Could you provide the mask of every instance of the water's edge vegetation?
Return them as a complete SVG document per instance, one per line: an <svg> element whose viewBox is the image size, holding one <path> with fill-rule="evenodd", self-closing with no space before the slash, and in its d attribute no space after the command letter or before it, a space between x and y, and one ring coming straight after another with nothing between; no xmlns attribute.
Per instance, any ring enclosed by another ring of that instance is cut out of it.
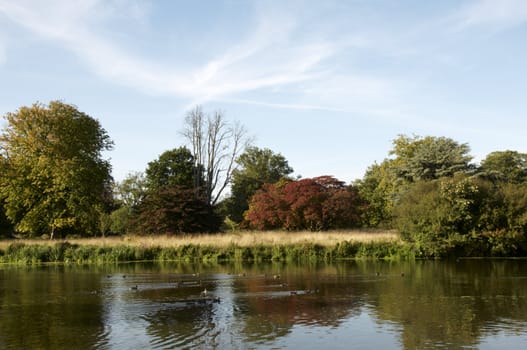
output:
<svg viewBox="0 0 527 350"><path fill-rule="evenodd" d="M29 265L45 263L84 264L98 264L140 261L220 262L264 262L269 261L292 262L314 262L319 261L330 262L339 260L356 259L410 260L426 258L493 257L518 257L526 255L526 247L512 245L508 246L506 241L497 245L479 240L479 245L469 239L451 240L439 245L429 246L403 241L394 233L354 234L324 234L298 235L283 233L275 236L263 235L259 237L271 237L267 239L255 239L253 235L212 235L189 238L168 238L164 237L144 239L113 240L96 240L98 239L53 241L45 240L21 240L3 241L0 245L0 263ZM289 236L296 237L291 239L283 238Z"/></svg>
<svg viewBox="0 0 527 350"><path fill-rule="evenodd" d="M329 261L360 258L393 259L415 259L415 252L411 245L398 242L355 242L345 241L338 243L334 246L325 246L314 243L307 243L291 245L278 244L268 245L241 246L234 243L225 247L195 244L190 244L173 247L152 246L148 247L123 244L114 246L103 246L74 244L64 241L52 245L26 244L22 242L11 243L6 249L0 251L0 263L29 264L52 263L79 264L97 264L142 261L173 261L196 262L249 261L257 262L270 261L300 262L307 261Z"/></svg>

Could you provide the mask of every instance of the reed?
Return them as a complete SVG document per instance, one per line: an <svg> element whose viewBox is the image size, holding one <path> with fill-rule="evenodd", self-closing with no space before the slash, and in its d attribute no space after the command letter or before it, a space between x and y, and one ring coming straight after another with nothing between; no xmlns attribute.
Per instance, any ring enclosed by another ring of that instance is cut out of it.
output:
<svg viewBox="0 0 527 350"><path fill-rule="evenodd" d="M271 261L302 261L329 260L367 257L382 258L400 258L403 251L404 258L412 256L395 232L369 231L337 231L317 233L309 232L234 232L230 233L171 236L134 236L80 239L70 239L66 241L30 240L4 241L0 243L0 262L30 264L54 262L65 263L113 263L117 262L155 260L160 261L174 260L181 261Z"/></svg>
<svg viewBox="0 0 527 350"><path fill-rule="evenodd" d="M275 231L237 231L228 233L212 234L198 234L147 236L138 236L132 235L128 236L67 239L68 243L79 245L91 245L105 247L111 247L124 244L132 246L153 247L176 247L188 245L197 245L217 247L227 247L233 244L243 247L249 247L257 245L293 245L309 243L321 245L327 247L332 247L342 241L361 242L387 242L400 241L399 236L395 231L367 229L363 230L330 231L322 232L315 232L305 231L297 232ZM53 246L57 241L37 239L25 239L20 241L27 245L42 245ZM1 240L0 249L6 249L14 240Z"/></svg>

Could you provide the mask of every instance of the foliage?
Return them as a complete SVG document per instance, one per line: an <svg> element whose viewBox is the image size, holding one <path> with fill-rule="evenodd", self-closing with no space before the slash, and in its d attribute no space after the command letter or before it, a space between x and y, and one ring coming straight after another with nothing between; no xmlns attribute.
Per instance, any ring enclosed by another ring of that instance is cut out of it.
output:
<svg viewBox="0 0 527 350"><path fill-rule="evenodd" d="M217 232L221 224L221 218L216 214L211 206L197 194L193 188L173 187L149 192L139 207L138 213L134 220L136 229L139 233L148 234L169 234L203 232Z"/></svg>
<svg viewBox="0 0 527 350"><path fill-rule="evenodd" d="M521 183L527 181L527 154L514 151L508 150L506 151L496 151L491 153L481 162L480 171L484 177L502 182Z"/></svg>
<svg viewBox="0 0 527 350"><path fill-rule="evenodd" d="M137 212L131 212L127 206L122 206L115 210L110 213L110 220L109 231L114 234L123 235L129 233L132 225L133 216Z"/></svg>
<svg viewBox="0 0 527 350"><path fill-rule="evenodd" d="M391 164L394 160L386 160L380 164L373 164L367 170L363 178L357 181L356 184L360 197L367 203L363 214L362 221L365 226L372 227L386 227L390 226L392 217L392 212L397 192L398 184L395 174L391 169Z"/></svg>
<svg viewBox="0 0 527 350"><path fill-rule="evenodd" d="M256 192L251 199L249 205L249 209L245 214L245 218L250 226L261 230L272 229L276 229L282 227L284 222L284 218L288 209L288 205L283 196L283 189L290 181L285 179L274 184L264 184L261 189Z"/></svg>
<svg viewBox="0 0 527 350"><path fill-rule="evenodd" d="M293 172L286 159L280 154L276 154L268 149L260 149L256 147L248 147L246 150L237 160L239 168L233 170L232 175L231 196L226 203L226 210L229 218L235 222L240 223L243 219L243 214L249 208L248 201L266 182L272 184L287 176Z"/></svg>
<svg viewBox="0 0 527 350"><path fill-rule="evenodd" d="M114 197L119 204L120 205L130 209L136 208L142 201L146 195L147 189L147 180L142 172L132 172L127 175L125 179L117 183L114 187Z"/></svg>
<svg viewBox="0 0 527 350"><path fill-rule="evenodd" d="M156 190L177 187L194 188L194 176L200 173L201 167L195 168L195 162L192 153L185 147L181 147L172 150L166 151L160 155L158 159L149 163L146 172L146 183L149 190Z"/></svg>
<svg viewBox="0 0 527 350"><path fill-rule="evenodd" d="M157 246L135 246L122 244L114 246L82 245L65 242L57 243L53 245L27 244L16 242L9 245L4 251L0 250L0 263L8 263L30 265L46 263L89 264L114 263L136 261L159 261L210 262L233 261L256 262L270 261L299 262L336 261L334 260L373 258L378 259L414 259L414 248L410 245L397 242L368 242L342 241L333 246L327 246L306 242L298 244L284 244L241 246L234 243L228 246L195 245L191 244L165 247Z"/></svg>
<svg viewBox="0 0 527 350"><path fill-rule="evenodd" d="M369 167L364 177L356 183L361 196L367 203L367 208L364 212L363 220L366 225L376 227L381 226L390 227L394 208L398 204L401 198L406 192L413 182L430 181L445 177L451 177L458 173L470 173L474 168L469 162L472 157L468 155L469 149L468 144L460 144L450 138L429 136L425 137L400 135L397 139L393 140L393 148L389 153L393 158L386 159L380 164L375 164Z"/></svg>
<svg viewBox="0 0 527 350"><path fill-rule="evenodd" d="M6 216L5 213L3 205L0 202L0 237L4 236L5 237L6 237L12 234L13 227Z"/></svg>
<svg viewBox="0 0 527 350"><path fill-rule="evenodd" d="M251 226L258 229L274 229L283 228L287 230L308 230L315 231L358 226L360 222L361 208L362 204L358 197L358 193L355 189L346 187L343 182L329 176L323 176L310 179L305 179L294 181L280 181L274 184L266 184L252 197L245 217Z"/></svg>
<svg viewBox="0 0 527 350"><path fill-rule="evenodd" d="M424 256L443 256L448 254L476 256L503 256L509 254L515 256L526 250L525 223L524 213L527 209L527 190L509 187L505 190L488 181L464 175L460 175L450 178L443 178L438 180L417 182L411 186L395 209L396 217L396 225L400 232L402 238L417 245L420 254Z"/></svg>
<svg viewBox="0 0 527 350"><path fill-rule="evenodd" d="M323 216L326 221L326 225L327 229L341 229L357 227L362 224L363 213L365 210L366 205L363 199L361 198L357 188L353 186L347 186L347 187L333 191L323 203L322 208Z"/></svg>
<svg viewBox="0 0 527 350"><path fill-rule="evenodd" d="M146 196L148 188L147 187L147 180L142 172L132 172L127 175L125 179L119 182L114 185L114 209L108 214L106 214L108 223L106 225L109 233L122 235L128 233L131 226L131 221L134 215L136 215L139 207Z"/></svg>
<svg viewBox="0 0 527 350"><path fill-rule="evenodd" d="M2 168L0 183L0 194L5 203L6 215L14 224L17 231L34 236L59 233L76 232L89 235L98 233L100 208L104 206L111 180L109 162L101 158L101 153L112 148L112 141L97 120L80 111L74 106L53 100L49 105L35 104L30 107L21 107L17 112L5 114L5 118L8 124L0 137Z"/></svg>
<svg viewBox="0 0 527 350"><path fill-rule="evenodd" d="M527 187L523 184L514 184L510 183L504 185L500 188L503 199L503 207L505 211L507 225L507 229L511 231L520 232L527 235Z"/></svg>
<svg viewBox="0 0 527 350"><path fill-rule="evenodd" d="M456 173L468 171L471 167L469 163L472 157L467 154L471 150L467 144L461 144L449 138L428 136L423 138L417 136L411 137L401 135L393 141L393 149L389 152L396 157L393 164L397 177L412 182L423 180L430 180L452 176Z"/></svg>
<svg viewBox="0 0 527 350"><path fill-rule="evenodd" d="M196 187L195 176L200 176L202 182L202 168L195 164L194 157L186 147L181 147L173 150L164 152L157 160L149 163L146 172L146 189L144 197L136 207L129 210L134 226L140 233L147 234L165 233L172 234L188 232L215 232L219 230L221 220L212 207L205 199L206 195L201 187ZM116 214L116 220L126 221L125 213ZM121 230L126 230L128 225L124 225Z"/></svg>

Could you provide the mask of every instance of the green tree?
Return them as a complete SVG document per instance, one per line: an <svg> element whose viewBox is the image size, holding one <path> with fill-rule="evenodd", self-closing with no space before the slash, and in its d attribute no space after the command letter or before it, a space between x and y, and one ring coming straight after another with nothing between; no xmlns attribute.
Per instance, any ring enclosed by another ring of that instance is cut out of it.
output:
<svg viewBox="0 0 527 350"><path fill-rule="evenodd" d="M122 181L117 183L114 187L114 196L116 200L119 204L128 208L132 209L136 207L141 203L145 196L147 191L147 180L142 172L132 172L127 175Z"/></svg>
<svg viewBox="0 0 527 350"><path fill-rule="evenodd" d="M411 182L422 180L431 180L454 175L455 173L468 171L472 167L469 163L472 158L468 153L471 150L467 144L461 144L449 138L427 136L423 138L418 136L410 137L401 134L398 138L393 141L393 148L389 154L396 156L392 165L397 177L405 180Z"/></svg>
<svg viewBox="0 0 527 350"><path fill-rule="evenodd" d="M55 233L74 232L78 234L93 235L99 231L99 215L102 210L111 180L111 167L109 161L102 158L102 152L112 149L113 144L106 132L97 120L79 111L75 106L54 100L47 105L37 103L29 107L21 107L16 113L8 113L4 116L7 124L0 137L0 147L3 161L0 182L0 195L5 203L6 215L14 224L17 231L35 236L49 233L52 239Z"/></svg>
<svg viewBox="0 0 527 350"><path fill-rule="evenodd" d="M515 183L521 183L526 181L527 177L527 154L509 150L504 151L496 151L491 153L481 162L480 171L482 175L488 178L500 181Z"/></svg>
<svg viewBox="0 0 527 350"><path fill-rule="evenodd" d="M138 208L146 196L147 192L147 180L142 172L131 172L121 182L117 182L114 187L114 206L113 211L107 216L107 230L115 234L125 234L129 231L130 223Z"/></svg>
<svg viewBox="0 0 527 350"><path fill-rule="evenodd" d="M366 226L373 227L389 227L391 223L393 206L395 202L395 198L400 181L398 181L391 167L392 160L388 159L379 164L374 164L368 168L363 178L359 180L355 183L360 196L366 203L362 221Z"/></svg>
<svg viewBox="0 0 527 350"><path fill-rule="evenodd" d="M283 155L275 153L269 149L262 149L255 147L248 147L244 153L239 157L237 161L239 168L233 171L232 176L231 196L226 203L228 216L235 222L240 223L243 219L243 214L249 207L248 203L251 197L266 183L272 184L294 172Z"/></svg>
<svg viewBox="0 0 527 350"><path fill-rule="evenodd" d="M221 221L215 212L213 206L207 202L206 193L199 184L203 183L202 168L195 161L194 157L185 146L162 153L158 159L149 163L146 172L146 184L147 190L139 205L134 213L132 221L134 227L144 234L172 234L188 232L214 232L219 230ZM116 212L116 219L122 219L123 213ZM196 181L196 176L200 176L202 180Z"/></svg>
<svg viewBox="0 0 527 350"><path fill-rule="evenodd" d="M195 164L194 157L190 151L185 147L181 147L175 149L163 152L157 160L148 163L146 171L146 180L148 189L153 190L170 188L179 186L186 188L195 188L194 176L200 176L202 179L202 168Z"/></svg>
<svg viewBox="0 0 527 350"><path fill-rule="evenodd" d="M441 256L448 252L451 241L457 237L466 236L476 228L479 216L480 198L479 188L473 179L462 176L458 178L446 178L430 181L419 181L411 185L401 198L400 202L394 209L395 223L403 239L415 243L425 256Z"/></svg>
<svg viewBox="0 0 527 350"><path fill-rule="evenodd" d="M517 184L509 183L503 185L501 189L503 197L504 206L506 210L507 224L508 229L511 231L519 232L527 238L527 187L523 184Z"/></svg>
<svg viewBox="0 0 527 350"><path fill-rule="evenodd" d="M141 234L173 234L184 233L217 232L221 224L221 218L214 212L213 207L206 202L202 197L196 196L196 192L192 188L176 187L171 187L149 192L139 207L138 212L133 221L135 226Z"/></svg>
<svg viewBox="0 0 527 350"><path fill-rule="evenodd" d="M361 197L367 202L367 208L364 212L363 222L370 226L390 226L394 208L412 184L421 181L430 181L445 177L451 177L458 173L466 173L471 171L474 167L469 163L472 158L468 155L469 149L468 145L458 143L450 138L428 136L423 138L418 136L410 137L401 134L397 139L393 140L393 147L389 154L392 158L385 159L381 164L375 164L369 167L364 177L356 183Z"/></svg>
<svg viewBox="0 0 527 350"><path fill-rule="evenodd" d="M525 233L527 218L525 211L527 207L527 192L523 186L508 183L504 186L498 186L494 183L477 177L460 174L453 177L429 181L420 181L411 185L395 208L396 225L404 239L416 244L424 256L441 256L450 252L472 256L515 256L526 251L527 245Z"/></svg>
<svg viewBox="0 0 527 350"><path fill-rule="evenodd" d="M5 214L4 206L0 204L0 237L4 236L8 236L12 233L12 229L13 229L12 225L7 218Z"/></svg>

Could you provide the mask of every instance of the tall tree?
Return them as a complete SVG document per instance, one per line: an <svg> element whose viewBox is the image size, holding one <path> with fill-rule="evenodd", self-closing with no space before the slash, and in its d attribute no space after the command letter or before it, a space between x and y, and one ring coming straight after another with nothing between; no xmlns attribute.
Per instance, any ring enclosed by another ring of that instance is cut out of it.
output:
<svg viewBox="0 0 527 350"><path fill-rule="evenodd" d="M146 171L146 179L148 188L152 190L175 187L194 188L195 180L197 179L196 185L203 181L202 168L199 164L195 164L194 157L188 148L184 147L180 147L175 149L163 152L158 159L148 163Z"/></svg>
<svg viewBox="0 0 527 350"><path fill-rule="evenodd" d="M249 209L246 213L246 218L250 226L259 229L272 229L283 228L289 230L310 230L314 231L341 228L357 227L360 223L361 211L363 204L358 198L358 194L353 188L347 187L340 181L330 176L321 176L316 178L293 181L284 179L274 184L264 184L261 189L257 191L250 201Z"/></svg>
<svg viewBox="0 0 527 350"><path fill-rule="evenodd" d="M151 234L174 234L187 232L213 232L218 231L221 223L219 216L214 212L214 208L206 200L205 193L200 184L204 184L202 167L194 161L194 156L185 146L161 153L158 159L149 163L146 172L146 184L147 190L144 197L139 205L132 221L135 227L140 233Z"/></svg>
<svg viewBox="0 0 527 350"><path fill-rule="evenodd" d="M393 140L393 147L389 154L394 157L386 159L379 165L375 164L368 169L363 179L357 182L361 196L368 202L368 208L365 212L364 220L369 225L389 225L392 218L393 209L396 204L413 183L421 181L429 181L445 177L451 177L455 174L470 172L474 167L469 163L472 158L468 153L470 147L466 144L461 144L449 138L428 136L424 137L417 136L409 137L401 134L397 139Z"/></svg>
<svg viewBox="0 0 527 350"><path fill-rule="evenodd" d="M266 183L274 183L294 172L283 155L275 153L269 149L262 149L255 147L248 147L244 153L240 155L237 161L239 168L233 170L232 175L231 196L227 201L226 205L228 214L231 220L238 223L242 221L244 212L249 209L248 200Z"/></svg>
<svg viewBox="0 0 527 350"><path fill-rule="evenodd" d="M139 207L147 195L147 180L142 172L132 172L127 175L126 178L114 185L113 193L114 199L114 209L111 213L106 215L108 224L106 228L109 231L115 234L126 234L131 227L131 220L137 213Z"/></svg>
<svg viewBox="0 0 527 350"><path fill-rule="evenodd" d="M502 181L516 183L521 183L527 180L527 153L520 153L516 151L507 150L505 151L496 151L489 154L481 163L480 169L483 175L486 177Z"/></svg>
<svg viewBox="0 0 527 350"><path fill-rule="evenodd" d="M373 164L367 169L364 177L356 182L357 187L360 195L367 203L366 209L364 212L363 222L366 226L375 227L383 226L388 228L391 223L393 206L395 201L395 196L397 192L396 188L400 185L396 178L395 173L392 169L392 164L395 160L388 159L379 164Z"/></svg>
<svg viewBox="0 0 527 350"><path fill-rule="evenodd" d="M81 112L74 106L58 101L54 101L46 105L37 103L30 107L21 107L16 113L7 113L4 117L8 123L0 137L0 146L3 162L0 183L0 195L5 203L6 215L15 225L17 231L34 236L46 233L53 237L56 232L73 232L83 234L95 234L98 230L98 219L111 178L110 174L111 168L109 161L102 158L102 152L112 149L113 143L98 121L86 114Z"/></svg>
<svg viewBox="0 0 527 350"><path fill-rule="evenodd" d="M185 127L182 133L190 145L192 153L194 157L195 166L194 187L203 187L205 192L206 201L211 205L215 205L223 192L231 180L232 172L236 167L235 161L245 148L248 142L245 128L237 122L233 123L228 123L225 119L222 112L216 111L213 116L205 115L199 105L187 114L185 121ZM204 172L204 179L201 178L201 168Z"/></svg>
<svg viewBox="0 0 527 350"><path fill-rule="evenodd" d="M470 169L470 162L472 158L468 153L471 150L467 144L461 144L449 138L427 136L423 138L418 136L410 137L401 134L393 143L394 147L390 153L396 156L392 165L398 177L411 182L422 180L430 180L453 175L458 172L464 172Z"/></svg>
<svg viewBox="0 0 527 350"><path fill-rule="evenodd" d="M193 188L175 187L171 187L149 192L139 207L138 213L134 220L135 226L139 231L138 233L149 234L174 234L185 233L216 232L220 229L221 219L214 211L212 207L201 198L197 196Z"/></svg>
<svg viewBox="0 0 527 350"><path fill-rule="evenodd" d="M142 172L132 172L127 175L125 179L117 183L114 187L114 197L120 202L119 204L130 209L136 208L142 201L146 195L147 189L147 180Z"/></svg>

